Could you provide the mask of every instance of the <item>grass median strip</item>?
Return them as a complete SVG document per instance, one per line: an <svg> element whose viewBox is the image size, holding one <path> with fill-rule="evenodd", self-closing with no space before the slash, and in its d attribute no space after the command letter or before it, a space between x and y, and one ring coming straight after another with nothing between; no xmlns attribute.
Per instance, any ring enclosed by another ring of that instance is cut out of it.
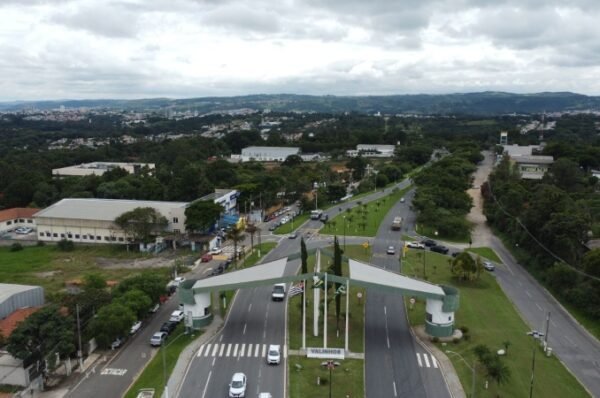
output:
<svg viewBox="0 0 600 398"><path fill-rule="evenodd" d="M482 257L497 263L502 263L502 261L501 260L493 249L486 247L479 247L475 248L470 248L465 250L476 254Z"/></svg>
<svg viewBox="0 0 600 398"><path fill-rule="evenodd" d="M503 357L503 361L509 369L510 379L499 385L486 375L482 365L476 365L476 397L526 397L529 393L533 344L532 338L525 333L530 330L499 286L490 272L483 272L478 280L468 281L460 281L453 276L450 270L449 257L434 253L427 253L427 272L428 280L434 283L447 284L457 287L460 292L460 307L455 317L457 327L466 327L468 338L456 343L438 344L439 350L457 352L471 365L475 357L473 350L476 346L482 344L488 346L493 353L508 346L507 355ZM589 397L586 391L556 357L546 357L540 348L536 346L537 354L535 369L534 396L547 397ZM416 250L409 250L402 266L404 274L411 276L423 276L422 257L418 257ZM472 372L457 355L449 354L466 392L471 392ZM423 325L425 318L425 302L419 299L412 310L407 311L412 325ZM485 380L489 381L489 389L484 389Z"/></svg>

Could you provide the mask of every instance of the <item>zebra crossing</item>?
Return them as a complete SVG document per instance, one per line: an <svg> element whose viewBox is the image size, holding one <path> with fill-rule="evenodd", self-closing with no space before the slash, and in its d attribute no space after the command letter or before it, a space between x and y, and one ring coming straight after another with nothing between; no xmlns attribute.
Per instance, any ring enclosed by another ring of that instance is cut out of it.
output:
<svg viewBox="0 0 600 398"><path fill-rule="evenodd" d="M260 357L265 358L267 354L268 344L240 343L208 343L200 346L196 354L196 357L220 357L229 358L227 357L236 358L238 357L243 358L258 358ZM287 357L287 348L285 344L282 349L282 353L284 357Z"/></svg>
<svg viewBox="0 0 600 398"><path fill-rule="evenodd" d="M433 355L425 353L416 353L417 359L417 360L419 367L434 368L438 368L438 364L436 359Z"/></svg>

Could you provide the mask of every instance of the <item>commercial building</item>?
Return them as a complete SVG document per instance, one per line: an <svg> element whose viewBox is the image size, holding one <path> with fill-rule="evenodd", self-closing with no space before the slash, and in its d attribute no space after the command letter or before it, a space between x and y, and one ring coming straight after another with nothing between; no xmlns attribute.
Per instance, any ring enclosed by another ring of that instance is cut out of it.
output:
<svg viewBox="0 0 600 398"><path fill-rule="evenodd" d="M549 169L549 167L553 164L554 160L552 156L523 155L511 158L517 165L521 178L526 179L541 179L544 175Z"/></svg>
<svg viewBox="0 0 600 398"><path fill-rule="evenodd" d="M14 230L15 228L24 227L35 228L36 225L34 220L33 215L40 210L36 208L10 208L12 209L0 210L0 234Z"/></svg>
<svg viewBox="0 0 600 398"><path fill-rule="evenodd" d="M135 174L140 173L143 169L154 170L156 165L153 163L136 163L114 162L93 162L78 165L55 169L52 170L52 175L55 177L77 176L102 175L106 172L117 168L121 168L130 174Z"/></svg>
<svg viewBox="0 0 600 398"><path fill-rule="evenodd" d="M258 161L285 161L288 156L293 155L300 155L300 147L274 147L254 146L242 148L241 161L245 162L253 160Z"/></svg>
<svg viewBox="0 0 600 398"><path fill-rule="evenodd" d="M352 157L362 156L365 157L379 157L386 158L393 157L395 152L395 145L389 145L367 144L358 144L355 150L349 150L346 152L347 156Z"/></svg>
<svg viewBox="0 0 600 398"><path fill-rule="evenodd" d="M185 209L189 203L183 202L145 201L113 199L64 199L39 212L34 215L37 226L38 240L45 241L59 241L63 239L71 240L75 242L94 243L125 243L133 239L115 224L114 220L122 214L140 207L150 207L155 209L168 220L166 231L176 233L185 231Z"/></svg>

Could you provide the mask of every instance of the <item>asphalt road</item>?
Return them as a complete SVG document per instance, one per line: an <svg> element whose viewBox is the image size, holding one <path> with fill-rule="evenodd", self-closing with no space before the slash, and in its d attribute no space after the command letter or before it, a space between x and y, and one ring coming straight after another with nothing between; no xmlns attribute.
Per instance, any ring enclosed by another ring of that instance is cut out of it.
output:
<svg viewBox="0 0 600 398"><path fill-rule="evenodd" d="M411 397L451 397L436 361L414 338L410 331L402 295L384 294L370 288L366 295L365 328L365 382L366 394L368 398ZM414 230L415 217L410 208L413 191L406 195L406 203L398 202L386 216L379 229L373 244L371 264L396 272L400 271L399 257L403 243L401 237L403 233ZM392 219L398 215L403 218L402 231L391 231ZM393 246L397 254L391 255L386 253L389 246Z"/></svg>

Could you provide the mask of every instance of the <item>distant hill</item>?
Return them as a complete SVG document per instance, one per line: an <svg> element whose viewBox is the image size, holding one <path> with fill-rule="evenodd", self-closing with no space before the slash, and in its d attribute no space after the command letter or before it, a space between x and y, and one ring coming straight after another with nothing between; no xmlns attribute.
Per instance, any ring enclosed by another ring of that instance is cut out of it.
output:
<svg viewBox="0 0 600 398"><path fill-rule="evenodd" d="M201 113L248 108L260 110L269 108L274 111L291 111L335 113L350 112L395 114L399 113L436 114L444 115L453 114L494 115L516 113L533 113L583 110L591 109L600 111L600 97L583 95L567 92L549 92L529 94L517 94L501 92L482 92L478 93L427 95L355 96L319 96L284 94L266 95L254 95L230 97L211 97L180 99L161 98L129 100L73 100L0 103L0 110L8 111L26 109L56 109L62 105L68 108L77 108L81 107L132 110L193 110Z"/></svg>

